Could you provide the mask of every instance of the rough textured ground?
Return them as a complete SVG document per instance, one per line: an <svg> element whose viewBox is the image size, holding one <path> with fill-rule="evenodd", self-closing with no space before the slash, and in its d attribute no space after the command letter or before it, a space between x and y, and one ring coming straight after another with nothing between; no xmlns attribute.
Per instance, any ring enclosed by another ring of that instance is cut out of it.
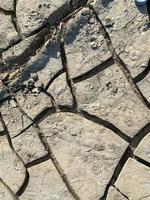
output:
<svg viewBox="0 0 150 200"><path fill-rule="evenodd" d="M127 200L150 200L150 63L150 30L145 27L148 21L146 9L136 6L134 0L96 0L91 2L75 0L0 0L0 7L0 200Z"/></svg>

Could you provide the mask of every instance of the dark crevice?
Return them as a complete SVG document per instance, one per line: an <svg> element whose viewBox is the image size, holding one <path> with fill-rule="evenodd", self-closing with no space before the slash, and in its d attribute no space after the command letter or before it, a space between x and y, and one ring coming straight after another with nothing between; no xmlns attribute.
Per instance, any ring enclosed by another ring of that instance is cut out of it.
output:
<svg viewBox="0 0 150 200"><path fill-rule="evenodd" d="M32 119L33 123L40 123L42 121L49 115L56 113L56 109L53 107L49 107L44 109L43 108L43 112L42 110L33 120Z"/></svg>
<svg viewBox="0 0 150 200"><path fill-rule="evenodd" d="M49 97L52 105L56 110L57 108L57 103L56 103L55 99L52 94L47 91L43 90L42 91L43 93Z"/></svg>
<svg viewBox="0 0 150 200"><path fill-rule="evenodd" d="M0 136L2 136L6 135L5 131L0 131Z"/></svg>
<svg viewBox="0 0 150 200"><path fill-rule="evenodd" d="M105 189L104 195L102 197L101 196L99 200L106 200L107 198L108 192L110 187L114 185L122 170L124 166L129 158L129 157L133 158L136 156L133 154L135 150L139 144L142 139L149 133L150 129L150 123L145 126L133 137L131 142L124 153L115 169L115 170L110 180ZM142 165L144 163L147 167L147 163L149 165L146 161L143 160L138 157L135 157L139 160L137 161L141 161Z"/></svg>
<svg viewBox="0 0 150 200"><path fill-rule="evenodd" d="M44 109L43 108L43 112L42 110L39 114L38 113L36 117L32 119L32 123L30 124L26 127L22 129L19 133L12 137L12 139L17 137L22 134L26 131L32 126L36 123L39 123L45 119L48 115L56 113L56 111L55 107L48 107Z"/></svg>
<svg viewBox="0 0 150 200"><path fill-rule="evenodd" d="M109 58L102 63L98 65L92 69L86 72L85 73L73 78L74 79L72 79L74 83L77 83L85 80L89 78L90 78L98 73L99 73L104 70L108 68L109 67L114 64L114 61L112 57Z"/></svg>
<svg viewBox="0 0 150 200"><path fill-rule="evenodd" d="M24 133L26 131L32 126L33 126L33 123L30 124L26 127L22 129L19 133L12 137L10 138L13 139Z"/></svg>
<svg viewBox="0 0 150 200"><path fill-rule="evenodd" d="M1 107L3 103L8 101L12 98L8 95L7 96L0 100L0 105Z"/></svg>
<svg viewBox="0 0 150 200"><path fill-rule="evenodd" d="M114 171L114 172L110 181L106 187L104 195L99 199L103 200L107 200L106 199L110 186L114 185L125 164L129 157L133 157L133 153L135 149L143 138L149 133L150 129L150 124L148 124L141 129L132 139L132 142L130 138L120 131L120 130L110 123L95 116L91 115L83 110L78 112L74 110L70 107L64 106L59 106L60 113L61 112L70 112L74 114L77 114L91 121L104 126L105 127L110 129L118 135L123 139L128 142L130 142L130 143L120 160L117 166ZM57 113L56 112L56 110L54 108L50 107L45 109L36 116L32 121L33 121L32 125L40 123L46 117L51 114ZM144 160L138 159L145 164Z"/></svg>
<svg viewBox="0 0 150 200"><path fill-rule="evenodd" d="M29 34L25 36L23 36L21 32L18 24L16 18L17 20L16 13L16 4L17 0L14 0L14 4L15 12L12 12L11 15L13 16L13 20L14 26L17 32L18 32L22 39L20 39L17 41L13 43L14 44L4 49L3 48L3 52L7 51L8 50L13 47L13 46L18 44L25 39L31 36L37 35L41 35L42 32L47 32L47 30L49 30L53 27L55 26L56 27L60 24L61 20L63 22L65 22L70 19L70 18L74 16L72 15L78 13L86 4L87 0L82 1L76 8L75 10L75 8L72 10L67 11L69 12L64 12L64 15L60 17L60 19L55 23L54 24L54 20L52 24L49 23L49 18L48 21L44 23L41 27L33 31ZM51 15L52 18L56 18L55 15L58 15L58 11L57 10L55 14L55 11L52 17ZM41 37L43 38L44 37L46 38L48 36L48 32L45 36L44 33ZM40 38L39 41L35 41L38 43L40 43ZM14 62L16 62L15 59ZM34 54L36 51L35 49L35 51Z"/></svg>
<svg viewBox="0 0 150 200"><path fill-rule="evenodd" d="M14 42L13 41L13 46L12 44L8 46L5 48L4 47L1 53L0 51L1 54L5 52L16 45L20 43L22 40L18 38L19 39ZM2 64L1 63L1 65L2 65Z"/></svg>
<svg viewBox="0 0 150 200"><path fill-rule="evenodd" d="M56 108L54 107L48 107L46 108L45 108L32 119L32 123L30 124L26 127L22 129L19 133L12 137L12 139L17 137L22 134L26 131L32 126L35 124L39 124L41 122L48 116L56 113ZM74 112L73 111L70 107L64 106L60 106L60 105L58 106L62 113L63 112L70 112L68 111L72 112L70 111Z"/></svg>
<svg viewBox="0 0 150 200"><path fill-rule="evenodd" d="M129 146L128 146L126 150L120 160L114 171L112 176L110 180L105 189L104 195L103 196L98 199L100 200L106 200L107 198L108 192L110 187L114 185L123 168L131 153L131 150Z"/></svg>
<svg viewBox="0 0 150 200"><path fill-rule="evenodd" d="M0 7L0 13L2 13L6 15L11 15L9 16L14 15L14 11L8 11Z"/></svg>
<svg viewBox="0 0 150 200"><path fill-rule="evenodd" d="M13 3L14 10L14 14L12 16L12 21L15 29L19 36L22 41L23 39L23 37L18 23L17 19L16 10L17 4L17 0L14 0Z"/></svg>
<svg viewBox="0 0 150 200"><path fill-rule="evenodd" d="M43 90L43 92L51 98L53 107L48 107L41 111L33 120L27 115L19 104L16 98L11 96L10 94L4 99L0 101L0 104L10 99L13 99L17 106L20 112L25 115L31 120L31 124L21 130L22 131L13 137L13 138L17 137L25 132L29 128L32 126L36 127L37 133L40 140L48 153L42 157L27 163L25 166L26 168L26 174L24 182L21 187L17 192L18 197L19 196L24 193L29 181L29 174L27 169L43 162L50 159L53 163L69 191L76 200L80 200L80 198L74 190L71 185L67 177L53 153L51 148L48 143L38 124L42 121L48 116L55 113L65 112L69 112L83 117L88 120L104 127L112 131L118 136L124 140L129 143L129 144L117 165L110 180L105 189L104 195L99 200L106 200L107 196L110 186L114 186L126 199L130 199L118 189L114 185L121 172L127 161L130 157L134 159L138 162L150 168L150 163L147 161L133 154L135 150L144 137L150 132L150 122L145 126L132 138L124 133L114 125L106 120L102 119L83 110L77 110L77 101L75 89L73 84L80 82L89 78L104 70L112 65L112 64L117 63L124 74L127 80L136 94L143 103L150 109L150 105L146 98L143 95L136 84L146 77L150 70L150 59L147 68L134 78L132 78L130 72L123 61L116 52L112 44L110 37L105 28L94 9L90 5L90 8L96 19L99 24L99 27L106 41L109 50L112 56L102 63L98 65L94 68L76 77L72 78L70 77L65 48L64 40L60 39L60 48L62 64L63 68L54 75L49 81ZM73 100L73 107L58 105L59 109L59 112L57 112L55 100L51 94L47 92L48 89L55 79L65 72L66 74L66 80L71 92ZM50 24L47 23L39 29L31 33L31 35L37 34L36 38L23 53L19 58L12 59L8 65L8 72L10 66L14 64L21 65L25 64L29 60L32 55L35 55L36 51L42 47L46 43L45 38L49 35L53 34L50 29ZM8 140L11 148L15 151L12 145L11 139L8 131L1 114L0 113L0 118L5 130L0 132L0 136L7 134ZM11 14L14 24L16 31L22 36L17 24L16 17L16 9L14 16L14 12ZM73 16L72 12L69 16L65 17L62 21L65 22ZM15 152L17 156L19 155ZM82 9L82 7L79 8ZM78 10L75 11L78 12Z"/></svg>
<svg viewBox="0 0 150 200"><path fill-rule="evenodd" d="M13 199L14 200L19 200L18 196L15 194L14 193L6 183L0 178L0 183L8 190L10 194Z"/></svg>
<svg viewBox="0 0 150 200"><path fill-rule="evenodd" d="M32 36L38 33L43 29L45 28L49 28L53 26L55 26L55 27L59 25L61 21L64 22L68 21L70 19L74 16L74 14L78 13L85 5L86 7L87 0L84 0L80 1L76 7L74 7L74 6L67 10L65 9L66 5L65 4L53 13L51 15L48 19L49 20L45 21L43 25L37 29L33 31L27 35L25 36L27 37ZM59 16L58 18L58 14L59 12ZM52 19L54 20L50 20L50 18ZM56 20L53 19L58 19ZM53 22L50 22L51 21Z"/></svg>
<svg viewBox="0 0 150 200"><path fill-rule="evenodd" d="M77 102L76 93L73 80L71 79L68 66L67 58L65 50L65 47L64 40L61 36L60 41L60 50L61 58L63 69L66 74L66 81L68 86L70 90L70 92L72 96L73 104L72 106L76 109L78 106Z"/></svg>
<svg viewBox="0 0 150 200"><path fill-rule="evenodd" d="M20 34L17 28L16 16L15 11L15 5L14 7L13 5L14 9L13 11L9 11L5 10L2 8L0 8L0 12L6 14L4 15L9 15L10 16L15 29L18 34L19 38L17 40L13 41L14 42L5 48L3 48L1 53L5 52L6 51L13 46L21 42L21 39ZM15 3L15 0L14 1Z"/></svg>
<svg viewBox="0 0 150 200"><path fill-rule="evenodd" d="M36 52L40 50L47 40L51 39L51 33L53 33L54 32L50 30L54 28L54 26L50 24L49 23L49 19L48 22L41 27L41 28L36 30L27 36L27 37L36 35L35 36L35 38L31 43L28 48L24 50L21 55L17 56L18 57L13 56L12 58L10 57L4 61L5 60L1 60L0 67L0 73L15 71L17 69L21 70L22 72L26 67L27 63L30 59L32 55L33 57L36 53ZM64 15L59 18L58 23L55 23L55 28L59 25L61 21L64 23L65 23L71 18L75 15L85 6L86 6L87 1L85 0L84 0L77 5L76 8L72 8L67 11L69 12L64 12ZM18 33L22 36L21 31L20 33L19 27L16 20L16 0L14 0L14 5L15 11L12 16L14 16L12 18L14 22L14 25ZM10 46L3 50L4 53L15 45L19 44L21 42L26 38L24 36L23 40L19 39L19 41L14 42L14 44ZM58 12L57 10L57 12L53 14L55 16Z"/></svg>
<svg viewBox="0 0 150 200"><path fill-rule="evenodd" d="M119 188L118 188L114 185L112 186L124 197L128 200L129 200L128 196L121 192Z"/></svg>
<svg viewBox="0 0 150 200"><path fill-rule="evenodd" d="M9 132L8 133L8 129L6 125L1 112L0 113L0 121L2 125L4 132L7 137L8 142L10 147L12 150L12 151L16 153L13 147L12 143ZM18 158L18 155L17 156Z"/></svg>
<svg viewBox="0 0 150 200"><path fill-rule="evenodd" d="M92 5L90 5L89 8L90 9L92 14L95 18L97 22L99 29L103 36L107 45L107 47L111 55L114 60L114 61L120 68L127 80L133 90L136 95L147 108L150 109L150 104L139 89L137 85L135 84L133 79L131 75L129 70L124 62L117 53L113 45L110 37L106 29Z"/></svg>
<svg viewBox="0 0 150 200"><path fill-rule="evenodd" d="M35 160L31 161L27 163L26 162L26 167L29 168L30 168L36 165L41 164L41 163L46 161L52 158L49 156L51 155L47 154L46 155L42 157Z"/></svg>
<svg viewBox="0 0 150 200"><path fill-rule="evenodd" d="M150 70L150 60L149 58L148 64L144 71L143 70L140 74L133 78L133 80L135 84L141 81L149 74Z"/></svg>
<svg viewBox="0 0 150 200"><path fill-rule="evenodd" d="M29 183L30 176L28 172L29 171L26 171L26 175L24 181L22 185L19 189L16 194L17 196L21 196L24 192L26 189Z"/></svg>
<svg viewBox="0 0 150 200"><path fill-rule="evenodd" d="M0 69L0 73L12 71L10 70L13 69L13 71L21 67L24 68L28 61L29 61L32 55L33 57L36 53L36 52L40 50L47 40L52 39L52 36L54 32L53 27L54 29L54 26L50 25L47 23L39 29L35 31L31 34L26 37L33 36L35 36L35 38L27 48L22 54L16 57L14 55L11 59L11 57L7 60L6 61L6 65L4 60L2 63ZM74 12L69 15L68 16L66 12L65 15L66 16L61 18L57 24L55 24L55 31L57 28L56 28L60 23L62 19L62 21L66 21L68 20L72 17L73 13L77 14L83 7L86 3L86 1L85 1L80 4ZM19 39L19 41L8 47L4 50L2 51L4 52L23 41L24 40ZM16 16L14 16L14 23L18 33L19 31L20 33L16 20ZM71 12L70 10L69 12ZM25 37L24 39L26 39ZM20 66L21 65L23 66Z"/></svg>
<svg viewBox="0 0 150 200"><path fill-rule="evenodd" d="M43 145L44 146L46 151L48 152L52 162L60 176L65 184L68 190L72 196L75 200L81 200L77 193L76 192L73 188L67 176L64 172L64 171L61 166L60 164L53 153L53 152L44 135L38 126L37 125L38 131L38 135Z"/></svg>
<svg viewBox="0 0 150 200"><path fill-rule="evenodd" d="M5 72L8 72L12 70L14 71L14 70L19 68L20 70L21 66L22 66L23 69L29 60L30 60L31 56L34 56L39 49L43 46L46 41L45 42L45 37L48 35L52 36L53 32L52 30L48 29L44 29L39 33L37 34L33 40L25 50L18 56L9 57L9 59L5 61L6 63L2 68L1 66L0 71L1 73Z"/></svg>
<svg viewBox="0 0 150 200"><path fill-rule="evenodd" d="M23 193L27 186L29 181L29 174L26 167L24 162L17 152L15 150L13 146L9 132L4 120L2 115L0 111L0 121L3 127L5 133L7 137L9 144L10 147L20 161L22 162L25 169L25 178L21 186L17 192L16 194L19 196L20 195Z"/></svg>
<svg viewBox="0 0 150 200"><path fill-rule="evenodd" d="M140 158L140 157L133 154L132 156L131 154L131 157L140 163L148 167L150 167L150 162L149 162L144 159Z"/></svg>
<svg viewBox="0 0 150 200"><path fill-rule="evenodd" d="M18 33L19 39L17 39L17 40L12 43L14 44L12 44L6 48L2 50L4 51L3 52L7 50L11 47L15 45L20 42L21 42L21 38L23 38L21 36L19 27L17 22L16 13L16 0L14 0L14 1L13 5L14 9L13 11L9 11L5 10L2 8L0 8L0 12L5 13L3 14L11 16L12 22L17 33Z"/></svg>
<svg viewBox="0 0 150 200"><path fill-rule="evenodd" d="M111 123L96 116L88 113L88 112L81 110L80 112L82 117L83 117L93 122L103 126L111 130L120 137L124 140L129 143L131 142L131 138L125 134L119 129Z"/></svg>
<svg viewBox="0 0 150 200"><path fill-rule="evenodd" d="M49 80L44 89L44 91L47 91L50 86L56 78L57 78L62 74L64 73L64 69L59 70L50 80Z"/></svg>
<svg viewBox="0 0 150 200"><path fill-rule="evenodd" d="M106 128L107 128L112 131L117 135L127 142L130 143L131 143L131 138L125 134L119 129L111 123L98 117L94 115L92 115L87 112L83 110L76 111L73 107L58 105L59 110L59 114L61 112L69 112L73 114L79 115L79 116L83 117L88 120L98 124ZM17 137L23 133L30 127L35 123L39 124L41 122L48 116L53 114L57 113L55 108L53 107L49 107L44 109L33 119L32 120L33 123L32 123L25 128L18 134L13 137L13 138Z"/></svg>
<svg viewBox="0 0 150 200"><path fill-rule="evenodd" d="M107 60L102 63L98 65L94 68L88 71L83 74L73 78L72 79L75 84L79 82L83 81L93 76L102 71L111 66L114 62L112 58L108 58ZM64 73L64 69L59 70L50 80L49 80L44 89L44 91L47 91L50 86L56 78L60 76L60 75ZM6 101L10 100L10 96L6 96L6 97L0 100L0 105L1 105ZM22 88L22 87L26 87L24 85L20 88L19 89L15 89L14 93L16 93L24 88Z"/></svg>
<svg viewBox="0 0 150 200"><path fill-rule="evenodd" d="M33 121L33 119L28 116L28 115L22 108L17 100L10 91L10 95L12 99L16 105L17 109L30 120L32 121L34 127L36 128L37 134L40 140L44 147L46 152L48 152L49 155L51 160L57 171L60 175L67 188L70 193L74 198L76 200L81 200L77 193L76 192L73 188L67 176L64 172L64 171L58 161L53 153L53 152L44 135L37 123ZM27 175L26 178L22 186L18 192L16 193L19 195L20 195L24 192L26 187L27 187L28 181L29 179ZM3 128L5 128L4 126Z"/></svg>
<svg viewBox="0 0 150 200"><path fill-rule="evenodd" d="M131 141L130 146L133 148L131 149L136 149L139 144L146 135L150 133L150 123L149 123L143 127L132 139L132 143Z"/></svg>

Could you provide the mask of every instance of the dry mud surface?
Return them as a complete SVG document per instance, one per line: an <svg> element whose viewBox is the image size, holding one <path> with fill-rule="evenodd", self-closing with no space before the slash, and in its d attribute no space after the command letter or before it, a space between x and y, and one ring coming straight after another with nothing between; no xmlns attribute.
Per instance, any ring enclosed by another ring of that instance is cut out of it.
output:
<svg viewBox="0 0 150 200"><path fill-rule="evenodd" d="M137 6L133 0L97 0L89 2L81 0L0 0L0 200L127 200L150 200L150 63L150 31L146 26L148 19L146 9Z"/></svg>

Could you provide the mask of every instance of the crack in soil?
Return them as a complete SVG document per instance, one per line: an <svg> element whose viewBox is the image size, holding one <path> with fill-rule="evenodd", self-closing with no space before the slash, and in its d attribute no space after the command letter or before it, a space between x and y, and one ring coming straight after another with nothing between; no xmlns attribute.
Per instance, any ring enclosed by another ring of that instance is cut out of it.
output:
<svg viewBox="0 0 150 200"><path fill-rule="evenodd" d="M19 189L16 193L17 196L20 196L25 190L29 182L29 174L24 162L17 152L15 150L12 144L11 138L7 127L4 120L2 115L0 111L0 121L1 123L6 136L7 136L8 142L11 149L15 154L21 162L22 162L25 169L25 178L22 184Z"/></svg>
<svg viewBox="0 0 150 200"><path fill-rule="evenodd" d="M78 104L74 84L85 80L108 68L113 64L116 63L120 68L134 92L144 105L150 110L150 104L144 96L136 84L145 78L150 73L150 59L145 69L140 74L133 78L124 62L117 53L113 45L110 37L98 15L92 6L92 5L87 4L87 1L82 2L73 12L67 13L55 25L54 30L47 21L44 25L27 36L23 36L20 30L16 15L16 7L17 1L14 0L14 11L6 11L0 8L0 11L7 15L11 15L15 29L20 37L20 39L15 43L18 44L31 36L35 36L34 40L30 44L27 49L24 50L22 54L17 57L10 59L7 64L1 59L0 73L9 72L13 71L19 68L25 69L26 66L31 57L37 53L44 45L48 45L53 39L57 39L59 43L62 66L62 69L60 70L50 78L45 86L41 91L51 99L52 107L45 108L32 119L23 109L14 95L25 87L22 83L20 88L14 91L13 92L10 83L5 87L8 94L7 97L0 100L0 105L9 100L13 100L22 116L26 116L31 122L28 126L24 128L17 134L11 138L1 112L0 115L0 119L4 130L0 132L0 136L7 135L9 144L12 150L22 162L26 170L25 180L16 194L13 194L10 188L0 179L0 182L7 187L14 200L18 200L20 195L23 194L28 184L30 178L27 169L50 159L61 177L71 195L77 200L81 200L77 193L73 188L67 176L59 163L39 126L39 125L47 116L63 112L71 113L77 115L108 129L125 141L129 144L117 165L110 180L105 189L104 195L99 200L106 200L109 189L111 186L115 187L120 194L129 200L129 198L124 194L114 185L126 163L129 158L133 158L138 162L150 168L150 163L147 161L134 154L134 152L142 140L150 131L150 123L146 124L141 130L137 132L135 136L131 138L114 125L108 121L98 117L78 108ZM96 20L99 28L106 42L109 51L111 55L107 60L88 71L78 76L71 78L68 65L63 34L65 24L77 14L83 7L88 7ZM46 155L25 164L14 149L11 140L22 134L32 126L36 127L37 134L47 153ZM57 105L54 98L47 90L56 78L57 78L64 73L66 74L66 81L70 91L73 101L72 107L68 106ZM14 46L14 45L4 50L5 52ZM73 7L72 1L70 1L70 7Z"/></svg>
<svg viewBox="0 0 150 200"><path fill-rule="evenodd" d="M128 200L130 199L127 197L127 195L126 195L119 190L119 188L118 188L114 185L112 186L124 197Z"/></svg>
<svg viewBox="0 0 150 200"><path fill-rule="evenodd" d="M6 188L8 188L6 189L10 192L9 193L14 200L19 200L19 197L15 194L13 192L7 184L0 178L0 183Z"/></svg>
<svg viewBox="0 0 150 200"><path fill-rule="evenodd" d="M149 123L141 129L132 139L131 143L128 146L126 150L120 160L116 168L115 169L113 174L107 186L106 187L104 194L101 198L100 196L100 200L106 200L107 198L108 193L109 189L112 185L114 185L122 170L127 161L130 157L136 160L137 157L134 156L134 152L138 146L139 144L142 140L150 131L150 123ZM144 164L146 163L142 161L141 163ZM139 158L138 161L140 160L141 161ZM147 162L146 165L147 167Z"/></svg>
<svg viewBox="0 0 150 200"><path fill-rule="evenodd" d="M92 5L90 5L89 8L91 11L91 13L95 18L97 22L99 29L103 36L106 42L107 46L108 49L111 55L114 60L114 61L120 68L127 80L131 87L135 93L136 95L147 108L150 109L150 104L139 89L137 85L134 82L129 70L124 62L117 53L114 47L113 46L111 39L106 29Z"/></svg>

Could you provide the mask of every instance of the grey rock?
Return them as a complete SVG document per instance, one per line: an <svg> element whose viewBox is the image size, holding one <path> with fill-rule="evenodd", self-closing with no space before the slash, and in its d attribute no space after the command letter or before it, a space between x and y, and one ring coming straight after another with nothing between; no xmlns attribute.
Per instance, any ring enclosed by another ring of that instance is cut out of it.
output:
<svg viewBox="0 0 150 200"><path fill-rule="evenodd" d="M150 169L134 160L130 159L129 159L125 165L118 179L115 184L118 189L130 199L133 200L145 199L148 200L150 196L149 185L150 173Z"/></svg>
<svg viewBox="0 0 150 200"><path fill-rule="evenodd" d="M60 164L69 178L74 188L77 192L81 199L94 200L98 199L102 194L103 196L104 189L109 181L115 168L119 161L120 157L127 147L127 143L114 134L113 132L107 129L88 120L73 114L65 113L61 113L54 115L50 116L45 119L46 121L41 122L40 125L47 140Z"/></svg>
<svg viewBox="0 0 150 200"><path fill-rule="evenodd" d="M3 181L0 181L0 198L3 200L17 200L17 196L15 199L15 196L13 194L8 188Z"/></svg>
<svg viewBox="0 0 150 200"><path fill-rule="evenodd" d="M126 199L116 188L111 186L109 189L108 194L106 199L109 200L126 200Z"/></svg>
<svg viewBox="0 0 150 200"><path fill-rule="evenodd" d="M48 200L50 199L55 200L59 199L64 200L73 200L72 196L71 196L67 190L65 185L61 179L58 173L50 160L48 161L47 161L31 168L29 168L30 177L30 181L28 186L25 192L21 195L20 200L31 200L29 199L36 200L42 200L40 199Z"/></svg>
<svg viewBox="0 0 150 200"><path fill-rule="evenodd" d="M14 9L14 1L12 0L1 0L0 3L0 7L5 10L8 11L13 11Z"/></svg>
<svg viewBox="0 0 150 200"><path fill-rule="evenodd" d="M24 181L26 173L26 170L22 161L16 154L10 146L8 140L6 136L0 138L0 146L1 144L0 153L0 176L3 181L8 185L11 190L15 193L20 189Z"/></svg>
<svg viewBox="0 0 150 200"><path fill-rule="evenodd" d="M136 150L135 151L135 155L139 156L140 158L144 159L149 162L150 162L150 145L149 147L150 141L150 133L146 135L140 143Z"/></svg>
<svg viewBox="0 0 150 200"><path fill-rule="evenodd" d="M0 53L6 49L11 46L19 40L19 37L17 32L16 31L12 22L11 16L3 14L4 13L0 13Z"/></svg>
<svg viewBox="0 0 150 200"><path fill-rule="evenodd" d="M70 2L72 1L60 0L55 1L49 0L48 1L46 0L42 1L42 2L38 0L32 0L28 1L20 0L17 5L17 16L18 22L20 25L20 27L22 34L27 35L31 34L34 31L40 28L46 23L53 25L63 18L63 16L75 9L78 5L83 3L86 1L81 2L78 0L73 0L71 5Z"/></svg>
<svg viewBox="0 0 150 200"><path fill-rule="evenodd" d="M26 164L30 165L28 164L47 155L47 152L46 152L44 147L40 140L38 135L39 133L39 131L33 126L19 136L13 139L12 138L13 145L16 151L23 160L25 164Z"/></svg>
<svg viewBox="0 0 150 200"><path fill-rule="evenodd" d="M65 73L61 75L56 79L55 80L51 85L48 90L49 93L53 96L55 100L58 105L72 105L72 96L70 92L70 89L67 84L66 79L66 75Z"/></svg>
<svg viewBox="0 0 150 200"><path fill-rule="evenodd" d="M149 87L150 83L150 72L145 78L138 83L138 85L143 94L150 103L150 91Z"/></svg>
<svg viewBox="0 0 150 200"><path fill-rule="evenodd" d="M115 125L131 137L135 135L145 124L149 122L149 112L146 108L141 102L133 91L129 84L120 70L116 65L112 65L112 66L99 73L92 77L76 84L75 84L78 101L80 109L82 109L103 119L107 120Z"/></svg>

